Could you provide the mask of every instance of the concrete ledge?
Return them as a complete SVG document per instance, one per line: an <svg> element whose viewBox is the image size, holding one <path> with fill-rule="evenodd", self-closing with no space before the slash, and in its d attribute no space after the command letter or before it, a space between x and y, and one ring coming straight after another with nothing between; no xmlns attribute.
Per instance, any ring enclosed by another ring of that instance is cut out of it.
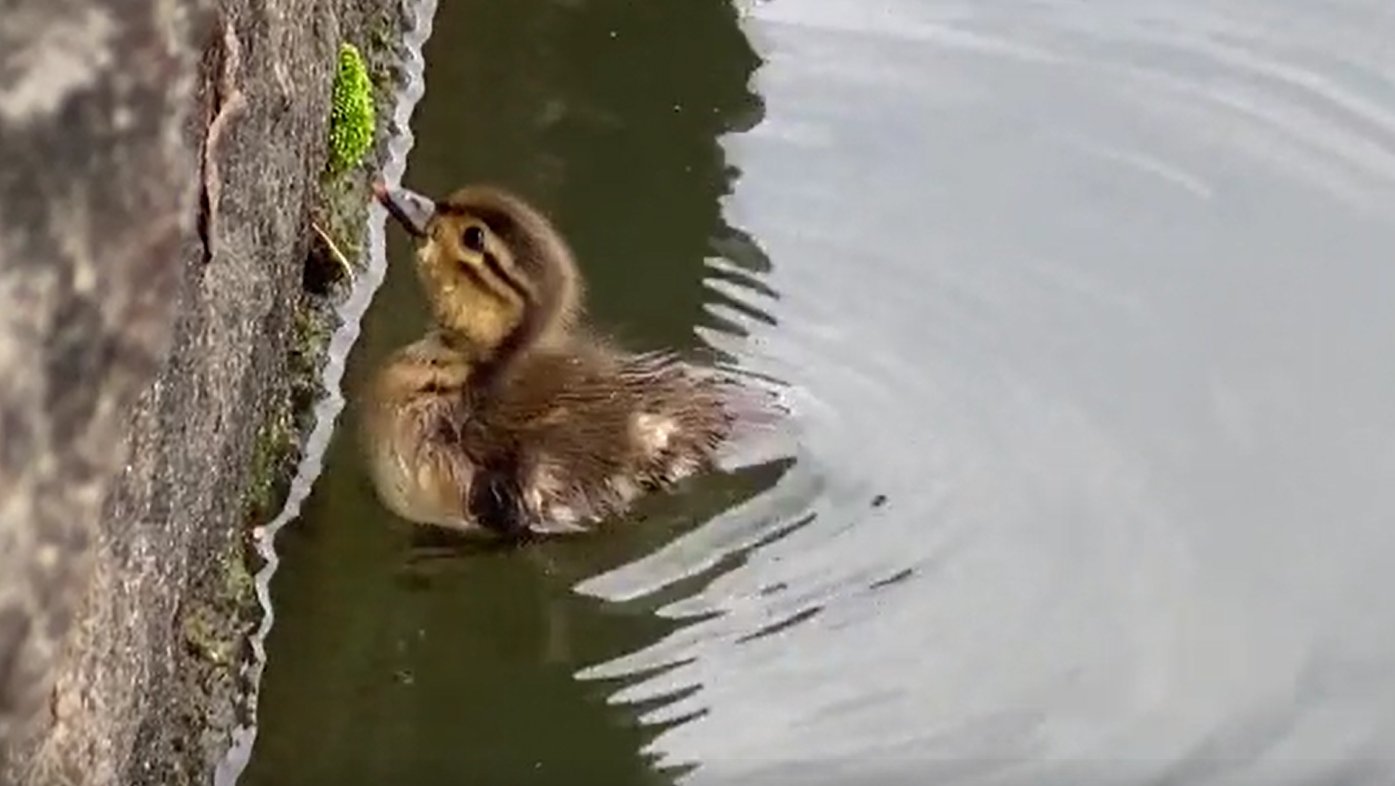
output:
<svg viewBox="0 0 1395 786"><path fill-rule="evenodd" d="M117 9L94 0L18 0L0 32L0 784L174 784L207 782L237 716L243 636L254 621L245 545L250 527L267 515L295 444L297 408L309 402L304 375L313 373L328 302L303 289L318 258L310 218L329 210L340 233L362 228L361 187L322 187L328 101L338 43L353 40L379 72L389 68L398 4L359 0L227 0L217 5L130 0ZM330 190L351 204L325 204Z"/></svg>

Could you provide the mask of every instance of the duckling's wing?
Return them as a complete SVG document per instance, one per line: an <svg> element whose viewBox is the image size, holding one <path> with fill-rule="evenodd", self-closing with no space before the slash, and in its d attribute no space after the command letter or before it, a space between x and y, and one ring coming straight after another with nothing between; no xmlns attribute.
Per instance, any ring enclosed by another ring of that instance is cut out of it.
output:
<svg viewBox="0 0 1395 786"><path fill-rule="evenodd" d="M554 529L619 514L645 489L663 486L708 465L707 455L728 426L716 389L689 372L683 363L670 353L622 354L597 344L551 352L539 350L514 367L506 383L478 413L481 433L488 434L507 454L518 496L533 520L532 529Z"/></svg>
<svg viewBox="0 0 1395 786"><path fill-rule="evenodd" d="M553 530L623 513L643 490L664 488L692 474L714 468L735 427L758 422L775 411L763 391L743 385L735 374L690 364L672 352L621 353L595 341L551 351L537 350L515 366L506 382L479 412L480 430L493 443L486 452L501 457L490 462L508 468L495 485L510 492L498 496L518 498L532 530ZM478 510L489 507L482 497Z"/></svg>

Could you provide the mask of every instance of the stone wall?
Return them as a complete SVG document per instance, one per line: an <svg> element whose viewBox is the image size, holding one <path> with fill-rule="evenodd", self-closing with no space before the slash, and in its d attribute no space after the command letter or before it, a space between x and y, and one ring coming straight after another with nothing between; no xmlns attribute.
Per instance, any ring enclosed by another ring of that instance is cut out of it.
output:
<svg viewBox="0 0 1395 786"><path fill-rule="evenodd" d="M250 621L248 576L243 545L263 498L291 414L290 355L303 337L305 264L313 255L310 215L323 207L322 175L330 87L339 40L353 40L381 58L396 4L359 0L223 0L215 5L167 0L14 0L0 26L0 784L171 784L206 782L237 710L239 645Z"/></svg>

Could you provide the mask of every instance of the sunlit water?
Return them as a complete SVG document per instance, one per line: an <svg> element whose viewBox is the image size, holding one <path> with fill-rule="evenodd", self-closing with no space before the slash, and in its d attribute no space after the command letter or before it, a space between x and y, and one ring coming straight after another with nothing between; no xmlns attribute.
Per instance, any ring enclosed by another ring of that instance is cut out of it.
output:
<svg viewBox="0 0 1395 786"><path fill-rule="evenodd" d="M555 214L583 260L597 319L637 345L692 345L696 332L746 366L787 382L794 414L784 446L794 459L706 481L607 536L514 553L472 554L427 568L406 559L408 529L376 504L346 433L339 434L303 517L283 533L257 747L244 783L995 783L1395 783L1395 614L1387 600L1395 560L1395 150L1395 8L1378 2L987 2L779 0L743 7L743 20L713 0L480 3L440 9L407 183L435 193L474 179L502 180ZM345 379L350 400L373 362L420 332L424 316L409 270L389 270Z"/></svg>

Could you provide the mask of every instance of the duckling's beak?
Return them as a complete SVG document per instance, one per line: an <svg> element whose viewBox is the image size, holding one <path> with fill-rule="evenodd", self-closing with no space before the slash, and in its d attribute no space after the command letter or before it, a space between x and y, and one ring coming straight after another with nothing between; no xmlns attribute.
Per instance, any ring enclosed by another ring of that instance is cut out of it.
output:
<svg viewBox="0 0 1395 786"><path fill-rule="evenodd" d="M426 235L427 226L435 212L435 204L433 200L404 188L389 188L383 182L375 180L372 187L375 196L379 201L408 232L417 237L422 237Z"/></svg>

